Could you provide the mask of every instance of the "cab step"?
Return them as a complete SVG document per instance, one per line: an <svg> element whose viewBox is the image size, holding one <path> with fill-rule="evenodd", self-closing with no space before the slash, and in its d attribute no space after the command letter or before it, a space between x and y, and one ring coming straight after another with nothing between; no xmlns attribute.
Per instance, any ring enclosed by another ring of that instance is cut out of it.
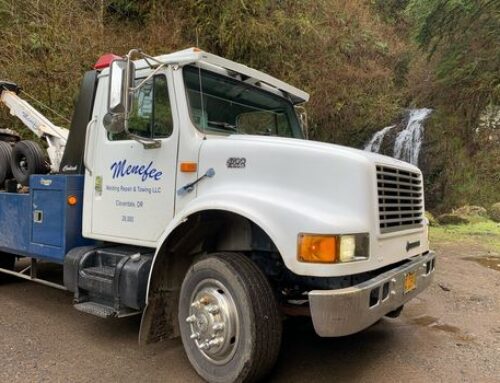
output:
<svg viewBox="0 0 500 383"><path fill-rule="evenodd" d="M81 312L93 315L104 319L115 318L120 318L132 316L141 314L141 311L129 309L123 309L117 312L113 307L101 303L93 302L85 302L81 303L74 304L74 308Z"/></svg>
<svg viewBox="0 0 500 383"><path fill-rule="evenodd" d="M107 266L97 266L95 267L89 267L84 269L84 272L88 275L99 277L105 279L113 280L115 275L115 271L116 269L115 267Z"/></svg>

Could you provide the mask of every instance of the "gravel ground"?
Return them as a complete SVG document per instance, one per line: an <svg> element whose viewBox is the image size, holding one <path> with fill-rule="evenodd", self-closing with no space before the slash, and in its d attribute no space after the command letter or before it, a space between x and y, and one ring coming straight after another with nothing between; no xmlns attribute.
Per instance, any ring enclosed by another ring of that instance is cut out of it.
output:
<svg viewBox="0 0 500 383"><path fill-rule="evenodd" d="M406 306L400 319L384 319L374 326L354 336L326 339L317 337L310 326L300 321L287 321L281 356L269 381L278 382L500 382L500 258L490 256L478 245L444 244L436 247L439 256L435 282L427 291ZM71 294L24 281L15 280L0 286L0 382L200 382L191 368L178 339L145 347L137 346L138 318L105 321L76 311L71 306Z"/></svg>

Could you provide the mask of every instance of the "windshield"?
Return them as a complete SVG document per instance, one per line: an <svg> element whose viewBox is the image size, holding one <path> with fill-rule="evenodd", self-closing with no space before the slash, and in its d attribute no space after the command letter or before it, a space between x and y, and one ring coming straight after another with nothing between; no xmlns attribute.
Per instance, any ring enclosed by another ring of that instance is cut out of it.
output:
<svg viewBox="0 0 500 383"><path fill-rule="evenodd" d="M192 66L184 67L184 78L192 119L197 128L204 132L210 132L222 134L245 134L303 138L302 132L293 105L284 98L269 92L260 89L250 84Z"/></svg>

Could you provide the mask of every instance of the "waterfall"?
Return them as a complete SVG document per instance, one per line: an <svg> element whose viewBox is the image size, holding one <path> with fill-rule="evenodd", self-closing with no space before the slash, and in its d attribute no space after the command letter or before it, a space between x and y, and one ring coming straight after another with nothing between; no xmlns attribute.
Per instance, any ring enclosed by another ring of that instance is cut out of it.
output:
<svg viewBox="0 0 500 383"><path fill-rule="evenodd" d="M408 122L406 128L401 131L397 136L394 145L394 157L413 164L417 166L421 146L423 139L423 135L424 127L423 122L431 112L431 109L422 108L424 109L415 109L410 111Z"/></svg>
<svg viewBox="0 0 500 383"><path fill-rule="evenodd" d="M405 127L397 135L394 142L393 151L393 157L417 165L423 138L424 126L423 122L429 115L432 111L431 109L424 108L420 109L413 109L409 111L408 120ZM373 137L365 147L365 150L375 152L379 152L382 143L385 136L394 126L389 126L375 133Z"/></svg>
<svg viewBox="0 0 500 383"><path fill-rule="evenodd" d="M365 150L378 153L379 151L384 138L387 133L397 125L392 125L386 127L379 131L375 133L364 149Z"/></svg>

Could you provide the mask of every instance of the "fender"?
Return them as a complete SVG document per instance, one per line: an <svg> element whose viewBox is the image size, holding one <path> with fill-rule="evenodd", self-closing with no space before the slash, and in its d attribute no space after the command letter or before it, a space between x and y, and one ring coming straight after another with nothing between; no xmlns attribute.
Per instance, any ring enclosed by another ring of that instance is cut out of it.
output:
<svg viewBox="0 0 500 383"><path fill-rule="evenodd" d="M156 250L153 260L150 274L148 280L146 299L146 305L148 302L152 275L161 250L164 243L168 240L170 235L181 225L187 221L189 217L197 213L209 210L219 210L234 213L248 219L261 227L272 240L276 244L277 237L273 233L272 228L265 224L265 220L255 214L242 206L238 204L232 203L227 199L222 196L217 200L210 198L198 198L194 200L188 205L178 214L174 218L169 224L164 232L158 241L159 245Z"/></svg>
<svg viewBox="0 0 500 383"><path fill-rule="evenodd" d="M143 314L139 336L139 342L143 344L178 335L176 311L177 302L175 292L175 287L166 285L163 290L165 296L158 301L152 302L152 290L153 278L159 266L160 252L163 246L177 228L187 221L193 215L200 212L217 210L233 213L247 219L261 228L272 241L278 250L286 267L296 274L302 275L321 274L325 276L331 275L333 270L340 275L345 265L322 265L320 269L315 264L300 263L297 259L296 254L298 233L305 228L308 232L323 233L330 233L347 228L348 232L353 232L354 228L362 228L365 223L348 212L342 212L338 209L322 209L314 208L306 201L297 202L295 195L282 191L276 192L257 190L248 187L244 190L226 187L205 193L192 200L171 222L162 235L155 253L147 284L146 305ZM174 285L180 282L176 281Z"/></svg>
<svg viewBox="0 0 500 383"><path fill-rule="evenodd" d="M162 246L172 233L191 216L196 213L209 210L218 210L230 212L243 217L259 226L270 238L278 249L286 266L294 272L300 275L308 275L308 271L318 275L318 270L312 265L299 263L296 259L297 236L300 230L307 228L307 232L324 233L331 233L342 230L348 233L361 228L365 223L348 212L341 212L338 205L335 209L322 209L315 208L305 201L297 203L291 193L274 195L253 190L221 189L219 188L216 193L208 193L194 199L172 220L158 241L159 245L156 250L150 274L148 280L146 302L148 302L152 274ZM326 266L325 276L331 275L331 266Z"/></svg>

